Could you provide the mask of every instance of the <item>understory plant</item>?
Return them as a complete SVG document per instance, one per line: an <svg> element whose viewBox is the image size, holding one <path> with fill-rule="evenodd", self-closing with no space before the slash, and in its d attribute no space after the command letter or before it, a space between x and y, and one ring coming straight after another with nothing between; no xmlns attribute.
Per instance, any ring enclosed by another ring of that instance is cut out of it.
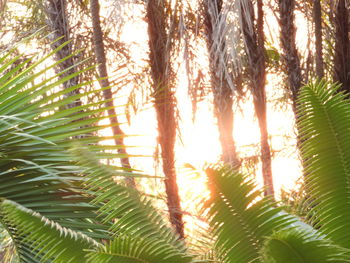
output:
<svg viewBox="0 0 350 263"><path fill-rule="evenodd" d="M110 151L114 148L98 144L103 138L97 132L105 127L97 125L106 109L103 102L87 103L80 106L64 107L71 102L89 95L84 93L66 97L71 90L60 90L59 85L74 76L42 78L43 74L50 68L54 67L55 63L41 71L39 66L54 53L36 62L25 61L12 68L17 58L6 52L0 60L0 222L11 237L15 250L21 262L80 262L163 263L217 262L228 263L269 262L350 262L350 196L350 102L343 93L338 92L339 87L323 81L312 83L302 88L298 104L301 151L305 167L305 184L311 201L309 210L312 216L306 216L303 220L286 212L259 189L251 179L230 168L214 165L207 169L210 196L203 204L203 215L208 221L214 246L208 250L207 256L197 253L175 234L160 212L153 206L150 198L133 188L128 188L117 178L136 175L123 168L102 164L101 160L119 157Z"/></svg>

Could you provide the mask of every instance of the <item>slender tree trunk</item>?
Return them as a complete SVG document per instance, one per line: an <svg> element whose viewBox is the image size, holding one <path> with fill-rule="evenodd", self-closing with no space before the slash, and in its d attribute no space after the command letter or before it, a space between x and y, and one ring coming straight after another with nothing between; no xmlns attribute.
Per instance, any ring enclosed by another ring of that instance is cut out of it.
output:
<svg viewBox="0 0 350 263"><path fill-rule="evenodd" d="M233 132L234 116L232 107L233 105L233 91L229 84L225 71L222 67L227 67L227 63L225 61L225 52L226 40L218 40L223 36L214 34L214 30L222 32L222 29L217 25L221 22L222 0L204 0L204 9L205 25L207 40L207 46L209 53L209 64L212 90L214 97L214 109L218 124L219 133L222 150L222 159L225 163L237 168L240 164L240 162L236 150L235 142L233 136Z"/></svg>
<svg viewBox="0 0 350 263"><path fill-rule="evenodd" d="M335 15L334 21L335 25L335 39L334 62L334 81L337 81L342 84L342 89L348 93L350 92L350 51L349 28L349 11L347 5L346 0L338 0Z"/></svg>
<svg viewBox="0 0 350 263"><path fill-rule="evenodd" d="M233 124L234 116L232 106L233 106L232 91L229 87L229 89L220 91L220 94L214 94L214 101L215 113L218 123L219 133L223 156L222 157L223 162L232 166L233 167L239 167L240 163L236 150L235 142L233 136Z"/></svg>
<svg viewBox="0 0 350 263"><path fill-rule="evenodd" d="M98 64L99 80L101 87L105 88L110 86L107 69L106 62L106 57L104 44L103 39L103 33L101 28L100 19L100 8L98 0L90 0L90 10L92 21L93 34L93 38L95 53L96 60ZM130 169L131 167L130 163L125 147L123 138L124 134L120 127L116 111L115 111L112 92L110 88L103 90L103 95L105 100L109 100L106 103L106 107L108 107L107 113L110 121L113 134L115 137L115 144L123 147L118 147L118 152L121 156L121 163L123 167ZM133 177L127 177L126 179L129 186L135 187L135 182Z"/></svg>
<svg viewBox="0 0 350 263"><path fill-rule="evenodd" d="M295 116L297 116L296 108L297 100L298 93L302 84L302 79L300 61L296 45L296 29L294 23L294 18L295 0L279 0L280 22L280 26L281 30L280 35L283 52L283 60L287 70L289 90L291 91L292 105Z"/></svg>
<svg viewBox="0 0 350 263"><path fill-rule="evenodd" d="M67 4L66 0L45 0L45 10L47 17L47 23L52 33L51 46L53 51L65 43L67 44L62 48L56 52L55 56L57 61L65 59L64 61L59 64L56 69L58 73L66 70L66 72L59 77L63 78L74 73L75 73L75 62L72 56L68 58L73 52L72 43L67 41L70 41L69 34L69 23L67 17ZM63 83L63 88L66 89L77 85L80 77L76 76ZM68 109L69 108L81 105L81 102L78 98L76 101L67 105ZM79 89L76 89L64 95L67 97L74 95L79 93Z"/></svg>
<svg viewBox="0 0 350 263"><path fill-rule="evenodd" d="M253 97L255 111L258 119L261 136L260 140L261 144L261 155L263 179L265 187L265 195L274 196L274 190L271 163L271 154L268 139L266 105L266 98L265 87L266 75L264 39L263 24L263 6L261 0L257 0L258 12L258 16L255 30L254 25L254 8L251 0L241 0L240 5L241 3L242 31L245 43L249 67L249 75L251 82L251 90Z"/></svg>
<svg viewBox="0 0 350 263"><path fill-rule="evenodd" d="M314 20L315 28L315 38L316 58L316 73L317 77L321 79L322 78L324 77L324 66L323 55L322 46L323 48L322 39L322 13L320 0L314 0L313 9Z"/></svg>
<svg viewBox="0 0 350 263"><path fill-rule="evenodd" d="M159 138L159 142L161 149L161 153L163 165L163 171L165 175L165 185L167 197L167 203L169 211L170 221L181 238L184 238L184 228L180 200L176 178L175 161L174 149L175 145L176 133L175 100L173 92L172 78L174 77L171 70L169 58L168 36L166 30L166 21L167 17L165 12L164 1L154 0L148 0L147 5L146 14L148 25L150 56L150 65L153 82L154 96L154 103L157 117Z"/></svg>

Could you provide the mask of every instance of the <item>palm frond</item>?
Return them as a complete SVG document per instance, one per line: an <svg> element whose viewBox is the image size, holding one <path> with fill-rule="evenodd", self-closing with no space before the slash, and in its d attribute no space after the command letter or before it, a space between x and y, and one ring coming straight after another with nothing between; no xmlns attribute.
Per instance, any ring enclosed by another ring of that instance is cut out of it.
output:
<svg viewBox="0 0 350 263"><path fill-rule="evenodd" d="M84 173L87 174L88 181L86 183L87 189L92 191L95 195L94 204L104 203L99 210L104 223L114 219L114 222L110 230L118 235L122 234L134 237L141 237L145 239L159 240L185 253L185 245L173 231L165 222L162 215L153 207L152 203L147 197L143 196L136 190L116 183L114 178L129 175L123 170L116 170L102 164L90 153L80 146L73 149L73 152L76 157L79 164L85 168ZM135 177L135 173L131 174L128 174Z"/></svg>
<svg viewBox="0 0 350 263"><path fill-rule="evenodd" d="M135 237L121 236L115 239L104 248L89 252L87 256L88 262L95 263L113 262L134 263L187 263L194 262L191 256L182 253L162 240Z"/></svg>
<svg viewBox="0 0 350 263"><path fill-rule="evenodd" d="M1 221L5 223L7 227L11 229L11 237L16 240L17 246L21 259L25 262L84 262L86 253L84 249L90 249L102 246L94 240L83 234L64 227L53 221L41 215L14 202L7 200L0 201L0 209Z"/></svg>
<svg viewBox="0 0 350 263"><path fill-rule="evenodd" d="M96 125L103 117L85 118L92 113L101 114L107 109L101 106L103 102L92 104L87 104L64 110L59 110L65 105L79 98L83 98L87 94L81 94L63 99L66 94L76 87L61 91L60 84L74 76L69 76L57 80L57 75L45 79L44 74L53 64L43 70L38 68L55 53L53 53L27 67L26 62L8 71L14 60L8 58L6 53L0 60L3 64L0 79L0 174L0 197L13 201L29 209L39 213L48 219L74 231L79 231L94 239L109 239L108 226L101 224L96 215L97 206L90 204L91 198L82 190L81 185L85 179L81 175L81 169L72 161L68 151L73 137L92 151L105 158L110 158L109 154L102 154L105 147L98 144L102 137L92 135L104 127ZM31 263L32 252L27 248L16 244L18 240L14 239L17 249L22 256L27 254L26 260ZM15 234L12 228L8 228L10 235ZM11 62L6 64L7 58Z"/></svg>
<svg viewBox="0 0 350 263"><path fill-rule="evenodd" d="M255 184L244 176L227 167L212 167L207 169L209 184L211 195L205 206L209 219L210 224L216 237L216 248L219 259L223 262L252 262L259 258L259 251L265 238L270 235L275 231L286 228L290 228L297 220L285 213L281 213L281 208L277 208L275 204L269 199L262 196L262 191L258 190Z"/></svg>
<svg viewBox="0 0 350 263"><path fill-rule="evenodd" d="M285 231L282 231L272 234L265 243L261 252L262 256L262 262L271 263L287 262L292 263L314 262L321 263L331 262L335 263L350 262L350 250L334 245L333 243L320 237L311 235L307 232L292 230Z"/></svg>
<svg viewBox="0 0 350 263"><path fill-rule="evenodd" d="M301 89L298 108L299 118L298 124L300 132L300 138L302 142L301 151L304 163L305 171L305 181L307 193L310 197L313 216L311 219L313 224L323 233L337 244L346 248L350 248L350 236L348 230L350 226L350 181L350 132L350 102L343 93L338 92L339 86L335 84L330 84L324 81L309 84Z"/></svg>

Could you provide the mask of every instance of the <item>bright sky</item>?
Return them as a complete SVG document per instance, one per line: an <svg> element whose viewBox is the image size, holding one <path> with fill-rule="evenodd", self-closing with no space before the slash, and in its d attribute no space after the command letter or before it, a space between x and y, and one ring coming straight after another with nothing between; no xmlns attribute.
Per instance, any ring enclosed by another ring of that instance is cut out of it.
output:
<svg viewBox="0 0 350 263"><path fill-rule="evenodd" d="M185 74L180 72L180 82L177 93L178 105L181 119L180 123L181 137L176 146L177 165L179 174L179 185L183 180L185 185L187 179L182 177L181 170L184 164L188 163L200 169L206 163L212 163L218 161L221 151L215 119L211 107L210 98L199 104L195 123L192 124L191 103L187 93L187 84ZM268 127L271 137L271 145L274 151L273 170L275 187L278 192L281 187L288 189L294 187L294 182L300 175L300 166L295 149L295 135L292 129L294 120L292 110L288 108L282 111L274 108L275 101L268 104ZM255 155L260 151L256 147L260 139L260 135L251 100L242 106L243 112L236 111L234 137L237 144L238 151L243 158ZM152 155L155 147L156 127L154 112L150 105L146 105L147 110L138 113L133 119L130 127L125 126L124 130L129 134L137 134L142 136L128 140L133 145L146 147L145 154ZM136 23L131 19L125 25L121 38L127 43L131 43L133 61L139 61L147 55L141 47L147 47L147 25L143 22ZM272 101L283 96L283 91L273 76L268 76L267 87L268 99ZM137 161L137 166L146 171L152 173L154 166L149 162ZM276 24L272 20L271 30L276 32ZM259 181L261 172L258 164L257 176ZM134 149L132 152L139 153L141 149ZM140 16L134 11L134 17Z"/></svg>
<svg viewBox="0 0 350 263"><path fill-rule="evenodd" d="M184 72L179 71L179 86L176 94L180 116L179 129L181 133L176 145L176 163L180 193L183 201L182 205L184 210L192 212L197 211L193 200L208 193L205 185L206 177L201 169L208 163L214 163L219 160L221 152L218 131L212 108L211 97L199 102L195 122L192 122L192 109L190 99L187 92L187 81ZM270 142L273 152L273 160L272 165L275 190L279 194L281 188L290 189L295 186L295 182L301 175L301 167L295 147L296 143L294 125L294 117L290 106L286 107L276 107L276 100L283 97L283 88L280 83L280 78L269 74L267 78L268 116L268 129L271 137ZM155 165L153 159L156 149L157 126L154 109L151 104L147 104L131 119L131 125L126 124L122 127L126 134L137 135L126 139L126 145L134 145L138 147L128 149L129 153L149 156L133 158L132 165L150 175L162 175L162 168ZM253 104L251 99L241 106L242 111L236 110L235 116L234 135L240 157L254 161L259 153L260 132L254 113ZM126 22L121 34L122 40L130 44L132 60L143 64L143 59L147 59L147 25L144 21L140 22L131 19ZM258 182L262 187L262 180L260 163L246 172L255 174ZM271 21L267 21L274 37L279 37L277 24L271 14ZM157 189L158 194L164 195L162 182L154 180L152 189ZM125 103L129 89L124 89L125 95L119 93L123 98L117 102L119 105ZM133 14L136 18L142 14L135 8ZM190 229L193 220L185 218ZM307 45L303 36L303 41L299 42L300 46ZM186 168L186 164L192 165L196 170ZM298 16L297 23L303 23L302 18ZM299 30L298 37L302 36L306 33ZM278 47L278 41L274 43ZM122 107L119 112L123 113ZM203 50L207 47L201 47Z"/></svg>

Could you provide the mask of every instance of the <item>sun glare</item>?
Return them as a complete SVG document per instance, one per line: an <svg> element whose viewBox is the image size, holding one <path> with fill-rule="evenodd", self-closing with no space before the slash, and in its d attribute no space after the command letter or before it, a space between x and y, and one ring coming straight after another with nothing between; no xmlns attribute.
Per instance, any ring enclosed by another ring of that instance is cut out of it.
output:
<svg viewBox="0 0 350 263"><path fill-rule="evenodd" d="M184 63L180 61L178 73L178 83L176 95L180 119L178 125L178 138L175 146L178 183L187 231L197 229L195 225L204 223L199 220L194 220L192 216L199 214L198 208L195 201L209 195L206 183L206 176L203 169L206 165L219 162L221 153L218 130L213 112L212 100L210 96L198 103L195 118L192 114L192 106L187 89L188 84L184 68ZM272 170L275 190L279 199L280 189L292 189L301 174L301 167L296 148L296 132L290 128L294 126L294 117L291 107L281 107L285 102L278 104L278 100L284 97L284 88L281 84L281 77L270 74L267 78L267 95L269 99L267 107L268 114L268 129L270 136L270 143L272 150ZM135 115L131 116L129 125L124 115L124 107L120 107L122 127L127 136L124 143L128 146L134 146L127 149L128 153L138 157L131 158L132 167L150 175L163 176L162 170L159 164L160 157L157 145L157 127L155 111L149 101ZM234 127L234 138L236 142L237 151L242 161L243 172L256 177L259 186L263 186L259 156L260 133L254 110L252 100L248 98L246 102L235 108ZM148 59L147 50L147 25L143 20L141 10L136 10L133 18L126 22L121 31L121 38L131 50L131 62L143 64ZM140 184L146 193L158 195L162 198L164 194L161 180L147 180ZM116 100L116 105L125 105L128 97L133 86L128 86L117 93L120 98ZM278 25L274 22L269 24L269 29L275 37L278 33ZM198 51L205 52L206 46L201 46ZM164 202L158 206L165 209ZM203 61L202 65L206 65L208 61Z"/></svg>

